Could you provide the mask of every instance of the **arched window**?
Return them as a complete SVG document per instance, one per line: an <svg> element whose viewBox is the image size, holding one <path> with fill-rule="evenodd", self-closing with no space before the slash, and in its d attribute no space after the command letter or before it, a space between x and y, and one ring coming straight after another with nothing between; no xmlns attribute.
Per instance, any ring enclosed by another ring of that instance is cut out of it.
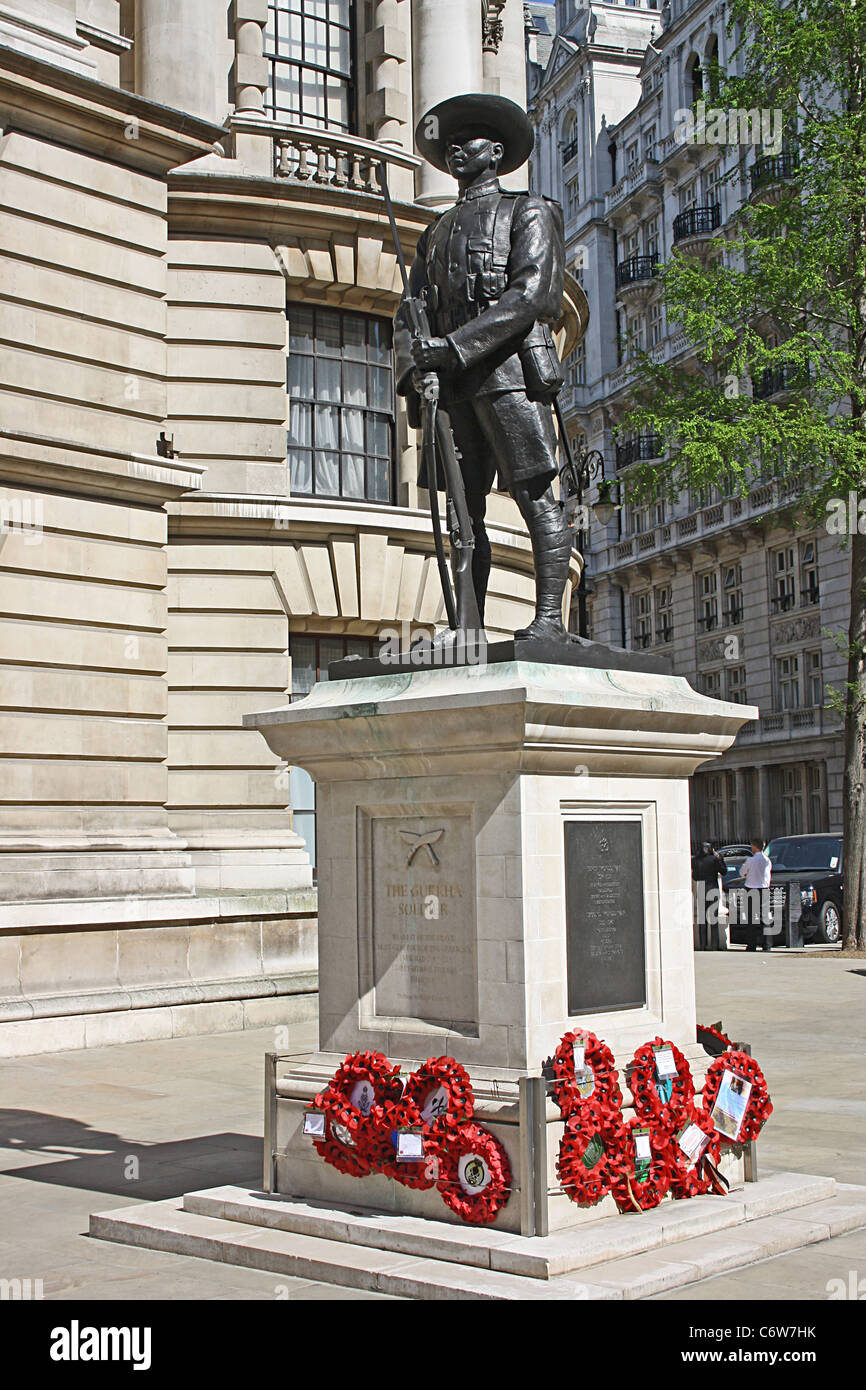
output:
<svg viewBox="0 0 866 1390"><path fill-rule="evenodd" d="M576 113L567 113L563 126L563 165L567 165L578 156L578 131Z"/></svg>
<svg viewBox="0 0 866 1390"><path fill-rule="evenodd" d="M686 105L693 106L703 95L703 77L700 60L697 54L693 54L687 61L685 69L685 93Z"/></svg>

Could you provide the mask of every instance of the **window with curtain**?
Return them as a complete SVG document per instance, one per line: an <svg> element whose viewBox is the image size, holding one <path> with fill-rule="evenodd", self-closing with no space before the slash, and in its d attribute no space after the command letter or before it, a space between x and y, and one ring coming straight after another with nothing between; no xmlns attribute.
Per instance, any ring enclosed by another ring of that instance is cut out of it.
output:
<svg viewBox="0 0 866 1390"><path fill-rule="evenodd" d="M270 64L269 84L265 99L266 111L277 120L352 133L356 132L355 43L355 0L273 0L269 3L264 49Z"/></svg>
<svg viewBox="0 0 866 1390"><path fill-rule="evenodd" d="M352 499L388 503L394 501L394 394L391 322L336 310L288 304L289 338L287 389L289 397L288 457L291 494Z"/></svg>

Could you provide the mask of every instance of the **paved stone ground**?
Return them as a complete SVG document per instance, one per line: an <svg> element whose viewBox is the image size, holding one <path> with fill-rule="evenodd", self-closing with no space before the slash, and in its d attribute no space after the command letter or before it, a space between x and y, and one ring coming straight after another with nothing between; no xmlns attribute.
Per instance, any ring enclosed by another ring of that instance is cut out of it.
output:
<svg viewBox="0 0 866 1390"><path fill-rule="evenodd" d="M46 1299L363 1299L384 1297L205 1261L91 1240L86 1233L90 1213L224 1183L260 1183L263 1052L286 1044L269 1030L218 1036L149 1042L0 1062L0 1278L41 1279ZM699 1018L707 1023L721 1019L732 1037L751 1042L768 1078L776 1109L758 1149L764 1172L783 1168L835 1176L839 1181L866 1184L866 1105L861 1082L866 1054L866 967L863 962L776 953L770 957L735 952L697 955ZM866 1232L857 1232L665 1295L674 1299L825 1299L828 1279L866 1276ZM291 1030L290 1050L302 1052L314 1046L314 1028L306 1023Z"/></svg>
<svg viewBox="0 0 866 1390"><path fill-rule="evenodd" d="M866 1185L866 1092L862 1083L866 1064L866 961L778 950L769 955L735 951L696 954L698 1017L701 1022L723 1021L728 1037L750 1043L764 1070L775 1108L758 1145L759 1171L785 1170L833 1176L840 1182ZM828 1280L866 1277L866 1231L858 1231L657 1297L661 1300L704 1300L826 1299Z"/></svg>

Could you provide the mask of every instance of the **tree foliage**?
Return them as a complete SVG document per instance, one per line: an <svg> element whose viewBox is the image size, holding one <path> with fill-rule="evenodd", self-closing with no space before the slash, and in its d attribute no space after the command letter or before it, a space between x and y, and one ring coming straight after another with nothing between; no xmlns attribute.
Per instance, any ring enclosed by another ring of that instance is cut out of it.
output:
<svg viewBox="0 0 866 1390"><path fill-rule="evenodd" d="M866 0L728 0L729 30L738 43L730 72L718 74L717 108L781 112L785 164L769 166L768 173L784 173L753 190L713 240L690 252L675 251L658 273L670 325L677 323L696 349L686 365L654 362L649 354L638 353L633 406L623 426L660 435L666 453L662 463L638 465L629 476L629 494L637 500L714 485L744 494L760 479L778 479L792 504L792 520L824 518L832 500L866 493ZM866 797L864 719L866 708L866 536L856 533L832 541L851 545L851 629L842 636L848 653L848 679L840 693L846 724L845 841L846 945L864 944L866 909ZM741 148L729 181L735 192L754 152Z"/></svg>

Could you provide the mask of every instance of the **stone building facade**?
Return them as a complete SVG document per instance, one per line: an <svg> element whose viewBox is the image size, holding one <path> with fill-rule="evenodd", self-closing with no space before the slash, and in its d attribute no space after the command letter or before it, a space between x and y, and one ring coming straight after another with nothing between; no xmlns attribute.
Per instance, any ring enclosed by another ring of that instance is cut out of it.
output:
<svg viewBox="0 0 866 1390"><path fill-rule="evenodd" d="M684 140L683 115L702 94L711 102L716 66L734 62L724 6L716 0L673 0L662 9L556 0L553 44L544 67L532 61L534 16L547 7L528 6L529 96L538 136L532 171L535 186L564 202L568 257L590 303L590 329L572 360L563 404L575 441L602 452L610 491L619 500L630 463L654 458L658 445L652 437L625 438L614 431L631 404L635 346L662 360L688 361L693 348L676 324L668 324L655 281L655 267L677 247L700 251L746 197L766 197L787 173L789 153L769 154L750 125L732 145ZM675 671L704 693L759 706L761 721L745 726L729 752L691 780L693 839L746 843L751 837L842 829L842 721L828 704L828 690L845 682L845 660L833 635L847 632L850 595L848 552L837 536L797 525L797 497L766 477L745 496L684 495L672 506L619 507L608 526L591 519L587 552L590 624L595 639L669 654ZM772 400L786 399L784 373L744 386Z"/></svg>
<svg viewBox="0 0 866 1390"><path fill-rule="evenodd" d="M384 159L408 252L453 187L413 154L413 122L427 106L461 90L493 90L525 102L524 27L521 0L15 0L0 7L0 170L3 342L0 348L0 724L0 1054L282 1022L313 1007L316 963L313 788L301 772L281 767L241 718L304 691L333 657L369 649L383 627L432 625L442 614L425 497L416 486L415 440L394 398L389 331L401 284L375 168ZM494 560L488 623L494 635L509 633L532 614L530 544L511 499L495 494L490 511Z"/></svg>

